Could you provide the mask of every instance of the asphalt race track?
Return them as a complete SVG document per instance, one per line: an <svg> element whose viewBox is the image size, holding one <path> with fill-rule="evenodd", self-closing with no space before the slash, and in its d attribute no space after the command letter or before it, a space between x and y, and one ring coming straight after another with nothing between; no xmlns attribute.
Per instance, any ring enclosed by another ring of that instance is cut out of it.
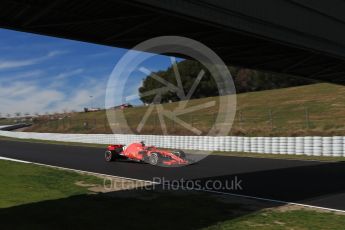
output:
<svg viewBox="0 0 345 230"><path fill-rule="evenodd" d="M175 168L167 168L157 167L146 164L130 162L114 162L108 163L104 161L103 157L104 149L84 147L32 143L8 141L0 141L0 156L39 163L118 176L147 180L158 180L157 178L168 180L198 180L202 183L206 183L206 181L221 181L224 185L226 181L241 180L241 189L234 190L234 189L219 188L219 191L272 199L318 206L335 209L345 210L345 162L338 162L334 163L310 161L284 160L236 157L216 156L209 156L196 164L185 167Z"/></svg>

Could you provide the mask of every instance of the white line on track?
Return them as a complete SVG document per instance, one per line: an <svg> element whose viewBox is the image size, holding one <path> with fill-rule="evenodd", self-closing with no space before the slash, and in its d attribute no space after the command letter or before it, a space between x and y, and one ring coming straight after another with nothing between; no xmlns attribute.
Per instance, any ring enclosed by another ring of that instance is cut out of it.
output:
<svg viewBox="0 0 345 230"><path fill-rule="evenodd" d="M0 160L4 160L17 162L24 163L33 163L31 162L20 160L14 159L12 158L0 157Z"/></svg>
<svg viewBox="0 0 345 230"><path fill-rule="evenodd" d="M233 196L238 197L250 199L276 203L287 205L294 205L303 207L307 208L311 208L323 210L328 211L345 213L345 210L336 209L317 206L298 203L278 200L258 197L238 194L211 190L205 189L193 189L196 191L206 192L211 193L225 195ZM156 184L160 184L157 182L132 178L124 177L105 174L92 172L88 171L74 169L51 165L33 162L20 160L12 158L2 157L0 157L0 160L4 160L17 162L24 163L28 163L36 165L49 167L64 170L72 171L76 172L96 175L116 178L137 181L139 181L147 183ZM183 189L187 189L185 187L181 186L179 186Z"/></svg>

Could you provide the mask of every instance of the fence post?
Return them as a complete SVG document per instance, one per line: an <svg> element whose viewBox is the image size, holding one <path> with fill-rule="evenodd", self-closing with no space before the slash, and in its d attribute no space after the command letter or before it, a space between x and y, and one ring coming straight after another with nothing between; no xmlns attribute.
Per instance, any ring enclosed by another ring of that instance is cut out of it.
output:
<svg viewBox="0 0 345 230"><path fill-rule="evenodd" d="M273 129L273 120L272 109L269 109L269 117L271 128L272 131Z"/></svg>
<svg viewBox="0 0 345 230"><path fill-rule="evenodd" d="M310 127L309 112L308 107L305 107L305 120L307 129L311 128Z"/></svg>
<svg viewBox="0 0 345 230"><path fill-rule="evenodd" d="M157 124L158 115L157 113L154 117L154 127L152 128L153 132L157 134L159 132L156 130Z"/></svg>
<svg viewBox="0 0 345 230"><path fill-rule="evenodd" d="M241 110L237 111L239 112L239 122L240 128L242 128L243 116L242 111Z"/></svg>
<svg viewBox="0 0 345 230"><path fill-rule="evenodd" d="M175 129L176 131L175 126L175 122L176 121L172 120L172 129L175 134Z"/></svg>

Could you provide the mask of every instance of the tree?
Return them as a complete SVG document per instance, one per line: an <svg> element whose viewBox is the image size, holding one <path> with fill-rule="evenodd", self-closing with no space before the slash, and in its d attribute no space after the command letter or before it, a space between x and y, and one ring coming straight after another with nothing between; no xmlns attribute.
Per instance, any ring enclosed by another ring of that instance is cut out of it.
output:
<svg viewBox="0 0 345 230"><path fill-rule="evenodd" d="M183 61L176 64L178 69L181 76L181 80L185 94L187 94L201 70L205 70L205 73L191 98L199 98L206 97L215 96L219 95L217 86L214 80L210 75L210 74L204 66L198 62L194 61ZM152 77L152 75L148 75L143 81L143 85L139 89L139 93L144 93L148 91L164 87L166 86ZM177 83L173 68L169 67L166 71L161 71L154 73L154 74L167 81L177 86ZM181 100L175 92L168 91L162 94L161 102L176 101ZM155 95L149 95L151 96L139 97L143 103L152 103Z"/></svg>
<svg viewBox="0 0 345 230"><path fill-rule="evenodd" d="M240 93L273 89L303 85L314 83L316 81L283 74L265 72L251 69L241 68L233 66L228 67L233 79L237 93ZM198 62L190 60L186 60L178 63L177 64L185 94L188 93L199 73L202 69L206 72L191 98L200 98L214 96L219 96L218 88L214 79L203 65ZM167 86L153 78L153 74L177 86L176 80L172 66L169 67L169 68L163 71L159 71L152 74L143 79L143 85L139 89L140 94ZM170 101L177 101L181 99L175 93L170 91L162 94L161 102L165 103ZM144 96L140 96L140 100L144 103L152 103L155 95Z"/></svg>

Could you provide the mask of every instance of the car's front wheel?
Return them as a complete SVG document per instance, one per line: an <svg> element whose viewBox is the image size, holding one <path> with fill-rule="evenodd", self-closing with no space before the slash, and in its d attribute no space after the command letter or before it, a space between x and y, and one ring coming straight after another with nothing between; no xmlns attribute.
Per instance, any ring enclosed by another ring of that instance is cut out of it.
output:
<svg viewBox="0 0 345 230"><path fill-rule="evenodd" d="M184 151L180 150L174 150L172 153L178 157L183 159L186 158L186 153Z"/></svg>
<svg viewBox="0 0 345 230"><path fill-rule="evenodd" d="M110 162L114 160L114 155L111 151L107 150L105 153L105 161Z"/></svg>

